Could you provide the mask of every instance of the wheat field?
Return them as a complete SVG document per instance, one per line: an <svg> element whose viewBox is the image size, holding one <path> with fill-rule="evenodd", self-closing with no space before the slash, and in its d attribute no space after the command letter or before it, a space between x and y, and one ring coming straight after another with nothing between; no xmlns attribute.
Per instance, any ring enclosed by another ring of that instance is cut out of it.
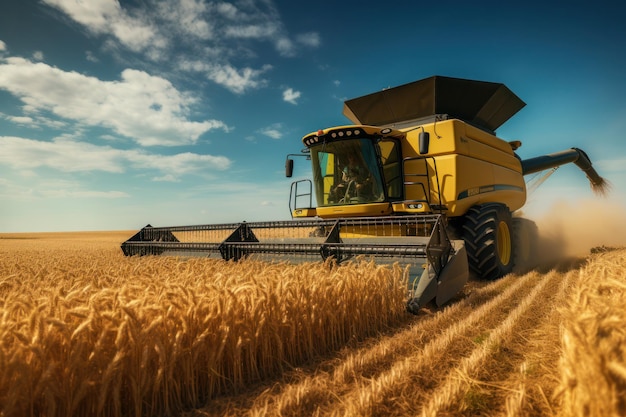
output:
<svg viewBox="0 0 626 417"><path fill-rule="evenodd" d="M404 312L406 271L363 261L337 266L327 263L292 265L245 261L236 263L207 259L179 259L168 257L124 257L118 245L133 232L93 232L85 233L0 234L0 416L282 416L490 415L495 416L555 415L572 416L617 416L626 414L626 275L626 249L599 250L585 258L576 258L490 282L470 282L462 293L443 308L427 307L416 317Z"/></svg>

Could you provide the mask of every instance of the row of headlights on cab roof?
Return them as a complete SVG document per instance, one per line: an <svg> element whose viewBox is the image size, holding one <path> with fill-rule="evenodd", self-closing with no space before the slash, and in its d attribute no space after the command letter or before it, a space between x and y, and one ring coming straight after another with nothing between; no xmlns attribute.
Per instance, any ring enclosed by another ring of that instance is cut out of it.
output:
<svg viewBox="0 0 626 417"><path fill-rule="evenodd" d="M342 137L347 136L347 137L360 135L362 130L358 129L352 130L344 130L332 132L329 136L333 139L336 139L338 137ZM309 146L319 142L320 136L323 136L324 134L323 130L318 130L317 136L313 136L309 138L305 139L304 143Z"/></svg>
<svg viewBox="0 0 626 417"><path fill-rule="evenodd" d="M362 134L360 129L352 129L350 130L345 130L335 131L330 134L330 137L333 139L340 138L345 136L349 137L354 135L355 136ZM324 131L320 129L317 133L317 136L313 136L309 138L304 140L304 143L308 146L312 145L319 142L320 137L324 135ZM393 130L390 128L385 128L380 131L380 134L386 135Z"/></svg>

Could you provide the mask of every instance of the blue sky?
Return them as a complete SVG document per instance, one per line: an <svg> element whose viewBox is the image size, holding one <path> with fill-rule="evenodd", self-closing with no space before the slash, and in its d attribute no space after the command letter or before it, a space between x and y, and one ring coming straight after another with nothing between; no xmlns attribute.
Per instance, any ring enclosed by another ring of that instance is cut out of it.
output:
<svg viewBox="0 0 626 417"><path fill-rule="evenodd" d="M173 225L287 219L290 179L284 178L284 155L301 150L301 137L320 128L350 123L342 114L343 100L435 75L503 82L528 105L496 132L505 140L521 139L520 157L527 158L576 146L586 150L598 171L614 184L608 203L626 204L626 28L626 8L611 2L524 2L505 6L503 2L257 1L150 0L134 1L99 0L6 0L0 8L0 232L138 229L146 224ZM529 198L527 210L539 212L564 199L576 203L595 198L582 173L574 165L562 167ZM307 177L309 170L304 159L296 160L296 179Z"/></svg>

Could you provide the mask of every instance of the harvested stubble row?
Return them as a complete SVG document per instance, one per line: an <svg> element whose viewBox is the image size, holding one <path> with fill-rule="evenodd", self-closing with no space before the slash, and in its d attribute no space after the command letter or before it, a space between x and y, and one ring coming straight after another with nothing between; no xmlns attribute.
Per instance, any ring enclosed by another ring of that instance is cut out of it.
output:
<svg viewBox="0 0 626 417"><path fill-rule="evenodd" d="M209 259L125 258L115 250L79 250L30 249L25 244L16 249L0 246L0 416L47 415L134 416L170 414L182 409L200 405L221 392L238 390L254 380L265 378L327 351L337 349L350 340L363 338L403 319L406 288L404 273L400 268L381 268L365 261L333 267L329 264L286 265L249 261L231 263Z"/></svg>

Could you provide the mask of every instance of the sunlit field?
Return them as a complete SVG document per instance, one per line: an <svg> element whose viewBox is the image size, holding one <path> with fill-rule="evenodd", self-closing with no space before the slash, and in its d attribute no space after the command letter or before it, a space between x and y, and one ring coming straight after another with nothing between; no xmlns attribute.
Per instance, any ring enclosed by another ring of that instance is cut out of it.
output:
<svg viewBox="0 0 626 417"><path fill-rule="evenodd" d="M405 312L406 276L402 268L381 267L366 261L345 264L317 263L294 265L247 260L236 263L204 258L124 257L118 245L134 232L89 232L82 233L0 234L0 416L141 416L164 415L209 416L215 415L286 416L319 415L348 416L401 415L515 415L614 416L626 414L626 250L604 248L584 258L570 259L491 282L470 282L462 293L442 308L426 307L416 317Z"/></svg>

